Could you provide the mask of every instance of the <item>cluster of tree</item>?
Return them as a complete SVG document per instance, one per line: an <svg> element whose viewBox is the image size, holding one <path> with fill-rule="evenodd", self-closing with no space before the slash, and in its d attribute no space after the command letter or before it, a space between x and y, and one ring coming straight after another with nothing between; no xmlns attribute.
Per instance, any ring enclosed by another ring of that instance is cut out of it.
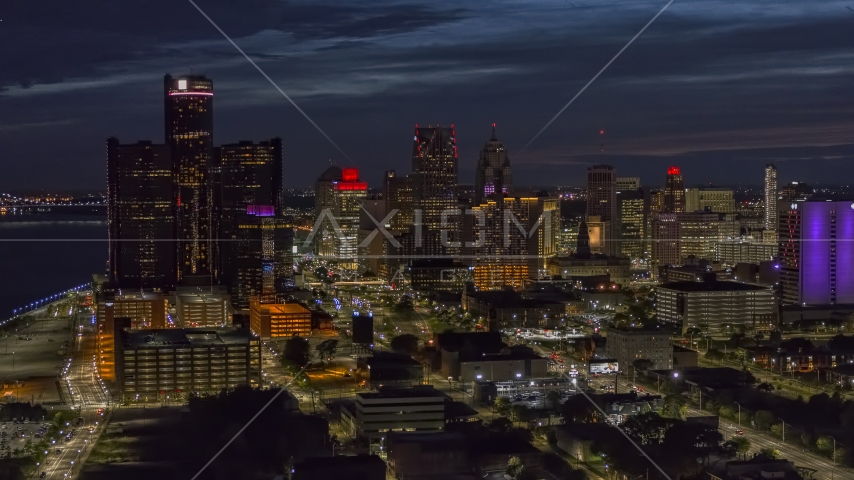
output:
<svg viewBox="0 0 854 480"><path fill-rule="evenodd" d="M621 312L616 314L613 319L614 326L618 328L638 327L649 328L654 328L657 324L655 317L655 301L654 292L649 287L643 287L633 290L627 289L623 291L626 298L624 302L626 308L625 312Z"/></svg>
<svg viewBox="0 0 854 480"><path fill-rule="evenodd" d="M263 390L242 387L232 390L224 390L216 395L193 396L189 400L188 411L163 439L163 443L157 446L159 451L173 451L178 467L175 477L191 477L204 465L242 428L247 427L198 478L215 479L246 478L281 475L292 462L301 458L326 453L331 447L327 423L322 417L306 415L288 410L283 398L271 402L279 389ZM260 411L259 417L248 423Z"/></svg>
<svg viewBox="0 0 854 480"><path fill-rule="evenodd" d="M294 336L286 341L284 349L280 359L282 365L290 370L299 369L307 365L311 358L311 347L308 340L299 336Z"/></svg>

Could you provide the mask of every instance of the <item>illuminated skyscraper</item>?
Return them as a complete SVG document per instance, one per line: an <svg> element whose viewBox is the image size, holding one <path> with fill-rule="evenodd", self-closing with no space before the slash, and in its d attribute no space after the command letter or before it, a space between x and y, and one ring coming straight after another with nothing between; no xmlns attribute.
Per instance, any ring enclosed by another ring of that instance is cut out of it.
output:
<svg viewBox="0 0 854 480"><path fill-rule="evenodd" d="M397 212L390 222L388 230L394 233L402 233L407 232L413 223L413 200L412 175L397 175L394 170L385 171L385 179L383 196L386 202L386 213L397 209Z"/></svg>
<svg viewBox="0 0 854 480"><path fill-rule="evenodd" d="M210 185L211 179L208 170L212 167L213 141L213 85L211 80L203 76L183 76L174 78L167 74L164 79L165 123L165 138L172 155L176 213L175 234L177 249L177 274L179 280L188 275L211 274L213 261L212 246L214 238L211 224Z"/></svg>
<svg viewBox="0 0 854 480"><path fill-rule="evenodd" d="M587 222L602 223L602 237L603 245L600 253L615 256L620 253L619 214L617 200L616 172L613 166L607 165L596 165L588 168L587 173Z"/></svg>
<svg viewBox="0 0 854 480"><path fill-rule="evenodd" d="M415 251L424 256L442 255L453 252L453 248L443 245L441 231L446 231L446 244L456 242L458 237L455 218L447 213L457 209L458 154L454 127L420 127L416 125L412 155L413 197L415 209L414 225L415 229ZM443 212L445 212L445 220L443 225Z"/></svg>
<svg viewBox="0 0 854 480"><path fill-rule="evenodd" d="M512 190L512 172L506 150L503 144L497 140L495 129L495 124L492 124L492 136L481 151L475 173L474 205L480 205L487 198L496 193L500 195L508 193Z"/></svg>
<svg viewBox="0 0 854 480"><path fill-rule="evenodd" d="M765 228L768 230L776 230L778 225L777 204L778 197L777 170L773 164L767 164L765 170L764 196L765 210Z"/></svg>
<svg viewBox="0 0 854 480"><path fill-rule="evenodd" d="M358 170L354 168L343 168L341 180L333 182L333 215L339 230L333 233L334 260L338 262L340 267L354 270L358 268L358 238L360 219L360 210L367 197L367 183L359 180Z"/></svg>
<svg viewBox="0 0 854 480"><path fill-rule="evenodd" d="M619 208L621 232L621 253L630 259L637 269L646 259L648 250L648 227L650 207L650 197L648 189L639 189L633 190L623 190L618 192L617 197Z"/></svg>
<svg viewBox="0 0 854 480"><path fill-rule="evenodd" d="M699 211L710 211L718 213L736 213L736 210L733 190L724 188L690 188L685 190L685 205L686 203L685 211L689 213Z"/></svg>
<svg viewBox="0 0 854 480"><path fill-rule="evenodd" d="M281 213L280 203L283 185L282 170L283 156L281 139L276 139L255 143L248 141L221 146L216 149L221 181L220 208L220 247L222 271L222 278L231 288L233 305L238 309L248 309L250 296L260 295L263 301L273 301L275 295L290 279L292 271L292 236L291 225L278 218Z"/></svg>
<svg viewBox="0 0 854 480"><path fill-rule="evenodd" d="M139 142L135 144L120 144L118 139L111 138L107 140L107 179L109 279L115 288L167 290L175 284L174 248L171 241L173 233L173 213L172 204L173 194L172 171L169 150L165 145L155 145L150 142Z"/></svg>
<svg viewBox="0 0 854 480"><path fill-rule="evenodd" d="M665 186L663 193L663 198L662 213L682 213L686 211L686 205L684 181L679 167L673 166L668 168Z"/></svg>
<svg viewBox="0 0 854 480"><path fill-rule="evenodd" d="M778 253L781 269L780 281L783 291L782 301L786 304L809 305L854 304L854 201L808 200L798 199L779 203Z"/></svg>
<svg viewBox="0 0 854 480"><path fill-rule="evenodd" d="M317 255L331 259L334 254L334 228L331 219L335 206L334 183L340 181L342 177L342 172L340 167L334 165L327 168L318 178L315 183L315 194L314 198L315 204L314 213L318 222L315 227L314 250Z"/></svg>

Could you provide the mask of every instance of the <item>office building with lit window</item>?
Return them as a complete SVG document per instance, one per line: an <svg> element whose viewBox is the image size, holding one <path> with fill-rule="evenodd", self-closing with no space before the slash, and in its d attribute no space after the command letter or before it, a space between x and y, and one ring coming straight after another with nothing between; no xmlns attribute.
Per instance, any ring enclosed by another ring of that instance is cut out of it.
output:
<svg viewBox="0 0 854 480"><path fill-rule="evenodd" d="M647 229L650 206L650 198L648 190L640 189L633 190L620 190L617 195L621 240L620 251L623 256L629 258L634 265L639 267L646 261L648 249L648 236Z"/></svg>
<svg viewBox="0 0 854 480"><path fill-rule="evenodd" d="M223 389L245 386L259 387L261 376L261 361L260 340L252 336L248 329L224 328L200 329L132 330L119 318L115 327L116 379L120 393L129 403L162 401L178 393L199 393L218 392Z"/></svg>
<svg viewBox="0 0 854 480"><path fill-rule="evenodd" d="M689 327L698 327L702 324L707 325L712 332L721 330L724 324L733 325L742 325L764 331L770 331L776 329L777 307L773 287L729 281L679 281L664 283L655 287L656 303L656 315L659 321L671 324L679 328L684 333Z"/></svg>
<svg viewBox="0 0 854 480"><path fill-rule="evenodd" d="M174 227L172 167L169 150L166 146L143 142L132 144L121 144L117 138L109 138L107 142L108 271L109 280L115 288L166 290L175 284L174 246L171 241Z"/></svg>
<svg viewBox="0 0 854 480"><path fill-rule="evenodd" d="M311 312L305 307L296 303L262 303L260 298L253 296L250 300L250 327L253 333L263 339L288 338L295 336L308 337L311 333Z"/></svg>
<svg viewBox="0 0 854 480"><path fill-rule="evenodd" d="M588 168L587 173L587 207L586 218L588 225L601 223L602 240L600 249L596 240L592 238L591 247L594 252L614 256L619 255L620 234L619 215L619 207L617 203L617 196L616 171L612 165L596 165Z"/></svg>
<svg viewBox="0 0 854 480"><path fill-rule="evenodd" d="M376 392L358 392L353 403L343 404L341 408L341 427L350 436L368 442L371 453L378 453L386 449L385 441L389 432L436 432L444 430L446 397L443 393L428 385L423 385L407 388L395 388L385 387Z"/></svg>
<svg viewBox="0 0 854 480"><path fill-rule="evenodd" d="M733 190L725 188L688 188L685 194L686 207L685 212L708 211L718 213L736 213L736 210Z"/></svg>
<svg viewBox="0 0 854 480"><path fill-rule="evenodd" d="M475 172L475 181L474 204L479 205L495 194L502 195L512 192L512 172L506 149L503 144L496 138L495 125L493 123L491 139L487 141L480 154Z"/></svg>
<svg viewBox="0 0 854 480"><path fill-rule="evenodd" d="M640 177L616 177L616 188L618 193L626 191L636 191L641 188Z"/></svg>
<svg viewBox="0 0 854 480"><path fill-rule="evenodd" d="M246 141L235 144L224 145L216 149L216 157L220 170L220 247L222 279L231 289L233 306L240 310L248 309L249 297L253 295L266 295L272 301L277 290L281 290L282 286L275 283L288 283L292 274L292 226L278 217L281 211L283 153L281 139L276 138L271 140L257 143ZM265 278L268 288L264 291Z"/></svg>
<svg viewBox="0 0 854 480"><path fill-rule="evenodd" d="M625 372L631 371L633 362L640 359L649 360L653 363L652 369L659 370L668 370L673 368L671 336L661 332L636 329L608 329L605 353L606 358L617 360L620 371Z"/></svg>
<svg viewBox="0 0 854 480"><path fill-rule="evenodd" d="M799 199L790 201L781 200L778 204L778 256L781 267L780 282L782 286L784 303L803 306L841 304L854 304L854 200L824 200L815 198L808 200Z"/></svg>
<svg viewBox="0 0 854 480"><path fill-rule="evenodd" d="M403 233L408 232L414 221L412 175L398 175L393 169L385 172L383 196L386 203L386 212L389 213L396 210L396 214L392 217L387 228L390 233ZM382 220L380 217L376 220Z"/></svg>
<svg viewBox="0 0 854 480"><path fill-rule="evenodd" d="M765 169L764 188L764 206L765 210L764 221L766 230L776 231L778 225L777 203L778 197L777 169L775 165L771 164L767 164Z"/></svg>
<svg viewBox="0 0 854 480"><path fill-rule="evenodd" d="M333 215L338 228L333 234L333 260L337 262L340 268L354 270L358 269L358 255L360 212L367 197L367 183L360 180L357 168L343 168L341 180L333 181Z"/></svg>
<svg viewBox="0 0 854 480"><path fill-rule="evenodd" d="M682 213L686 211L686 205L684 181L679 167L675 166L669 166L667 172L665 187L662 193L662 204L661 213Z"/></svg>
<svg viewBox="0 0 854 480"><path fill-rule="evenodd" d="M412 173L413 199L415 211L413 236L417 237L413 244L414 251L407 253L425 256L443 255L457 253L458 249L445 245L458 242L459 233L454 217L446 217L443 223L443 213L458 209L457 187L458 177L458 157L454 125L447 127L420 127L416 125L412 153ZM443 229L446 233L446 240L443 246L442 233Z"/></svg>
<svg viewBox="0 0 854 480"><path fill-rule="evenodd" d="M175 231L178 281L189 275L211 275L214 259L214 233L212 227L210 196L210 170L213 166L213 82L205 77L196 75L173 77L167 74L164 79L165 125L165 142L170 150L172 160L176 215Z"/></svg>
<svg viewBox="0 0 854 480"><path fill-rule="evenodd" d="M179 285L174 293L176 313L178 325L183 328L208 327L223 327L230 324L232 319L229 294L226 287L205 285L200 286L184 285Z"/></svg>

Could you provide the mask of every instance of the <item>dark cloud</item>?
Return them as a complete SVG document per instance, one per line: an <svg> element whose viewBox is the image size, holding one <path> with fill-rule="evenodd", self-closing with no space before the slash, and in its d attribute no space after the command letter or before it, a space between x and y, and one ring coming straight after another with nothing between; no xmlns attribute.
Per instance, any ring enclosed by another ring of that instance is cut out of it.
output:
<svg viewBox="0 0 854 480"><path fill-rule="evenodd" d="M778 0L761 5L726 0L677 1L520 157L516 153L662 6L661 2L616 1L612 2L478 2L470 0L430 2L344 2L321 5L261 0L245 2L198 0L198 4L353 157L370 182L377 185L385 168L408 172L413 124L456 123L460 153L461 182L468 182L477 152L489 135L489 125L496 121L521 181L529 184L583 182L585 162L597 159L600 127L606 129L606 151L619 169L657 184L667 163L684 163L689 182L758 183L764 161L781 161L781 178L828 182L854 174L850 131L854 131L854 66L854 18L841 3ZM25 167L7 169L0 185L77 182L98 187L103 183L102 139L114 134L127 141L162 138L161 74L201 71L215 79L216 142L284 137L289 186L306 186L317 174L313 166L341 156L185 1L111 2L96 0L82 5L65 2L20 2L2 11L0 42L21 47L0 51L0 65L14 65L0 74L0 158L25 158L48 173L36 179Z"/></svg>

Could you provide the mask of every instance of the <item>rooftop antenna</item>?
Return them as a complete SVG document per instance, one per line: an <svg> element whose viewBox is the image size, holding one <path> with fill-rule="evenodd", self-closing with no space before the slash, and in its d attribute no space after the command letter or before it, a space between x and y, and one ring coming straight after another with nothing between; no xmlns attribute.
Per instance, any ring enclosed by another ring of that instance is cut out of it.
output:
<svg viewBox="0 0 854 480"><path fill-rule="evenodd" d="M604 129L600 129L599 133L600 137L600 152L602 155L603 158L604 156L605 149L604 132L605 134Z"/></svg>

